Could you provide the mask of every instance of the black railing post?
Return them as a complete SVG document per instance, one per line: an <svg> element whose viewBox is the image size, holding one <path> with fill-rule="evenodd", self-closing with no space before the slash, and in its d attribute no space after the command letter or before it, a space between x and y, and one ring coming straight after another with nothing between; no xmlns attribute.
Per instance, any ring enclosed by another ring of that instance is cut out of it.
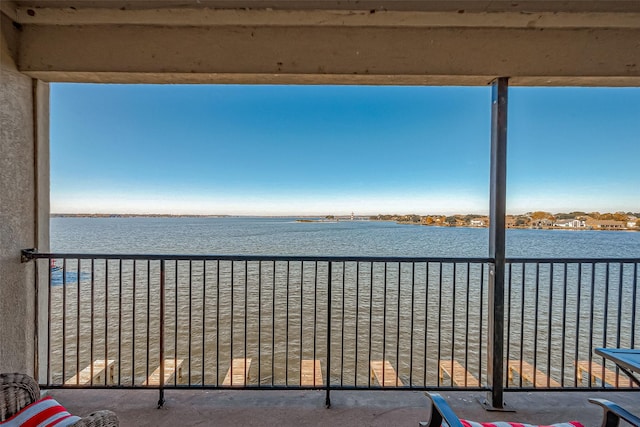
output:
<svg viewBox="0 0 640 427"><path fill-rule="evenodd" d="M327 298L327 348L326 355L327 353L326 370L326 397L325 402L326 408L330 408L331 404L330 399L331 375L331 323L332 291L332 262L328 261L328 275Z"/></svg>
<svg viewBox="0 0 640 427"><path fill-rule="evenodd" d="M488 397L487 407L496 410L502 410L504 406L504 325L505 238L506 192L507 128L508 78L500 77L493 81L492 88L490 192L490 222L489 257L493 259L489 272L488 318L488 347L487 358L488 378L490 391Z"/></svg>
<svg viewBox="0 0 640 427"><path fill-rule="evenodd" d="M160 265L160 292L159 323L159 366L159 392L158 409L162 408L165 402L164 395L164 353L165 349L164 336L164 332L165 290L165 260L161 258Z"/></svg>

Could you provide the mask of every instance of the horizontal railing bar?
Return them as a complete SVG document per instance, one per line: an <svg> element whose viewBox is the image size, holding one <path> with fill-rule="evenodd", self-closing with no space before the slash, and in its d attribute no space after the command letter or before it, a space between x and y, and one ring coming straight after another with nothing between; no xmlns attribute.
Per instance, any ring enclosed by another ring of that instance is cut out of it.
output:
<svg viewBox="0 0 640 427"><path fill-rule="evenodd" d="M326 386L268 385L227 386L205 385L171 384L161 387L166 390L228 390L232 391L245 390L258 390L273 391L296 390L325 390ZM445 391L467 391L471 392L488 391L489 387L466 387L444 386L402 386L396 387L368 386L353 386L332 384L332 390L345 391ZM90 389L101 389L122 390L126 389L139 390L159 390L159 386L101 385L91 385ZM79 385L38 385L42 389L86 389L90 387ZM567 389L535 389L542 391L558 391ZM510 389L508 391L530 391L533 389ZM617 391L628 390L622 388L605 390ZM594 388L589 391L600 390L599 388ZM638 390L635 388L629 390Z"/></svg>
<svg viewBox="0 0 640 427"><path fill-rule="evenodd" d="M633 391L637 392L638 388L624 387L604 387L600 386L578 387L573 387L569 386L549 388L535 387L515 387L505 387L505 392L579 392L622 392Z"/></svg>
<svg viewBox="0 0 640 427"><path fill-rule="evenodd" d="M640 258L524 258L521 257L517 258L506 258L504 262L513 264L522 263L535 263L546 264L550 263L557 264L566 264L589 263L640 263Z"/></svg>
<svg viewBox="0 0 640 427"><path fill-rule="evenodd" d="M378 257L356 256L293 256L271 255L211 255L157 254L115 254L93 253L46 253L23 251L23 255L29 259L46 259L53 258L86 259L131 260L171 260L184 261L188 260L201 261L211 261L215 260L228 261L287 261L330 262L383 262L422 263L427 262L440 263L489 263L494 261L490 258L466 258L444 257Z"/></svg>
<svg viewBox="0 0 640 427"><path fill-rule="evenodd" d="M27 260L34 259L62 258L81 259L137 260L174 260L183 261L187 260L210 261L214 260L231 261L307 261L330 262L405 262L409 263L414 262L419 263L423 262L462 263L468 262L473 263L492 263L495 259L487 257L409 257L331 256L261 255L223 255L209 254L205 255L199 254L152 254L76 253L46 253L29 250L22 250L23 255ZM640 258L529 258L522 257L508 258L504 259L508 263L552 263L556 264L575 263L640 263Z"/></svg>
<svg viewBox="0 0 640 427"><path fill-rule="evenodd" d="M164 390L228 390L232 391L245 390L283 391L288 390L324 390L326 386L266 385L235 386L195 385L182 384L174 385L164 385ZM399 387L363 386L348 386L332 385L332 390L343 391L414 391L467 391L471 392L488 391L489 387L468 387L442 386L403 386ZM510 392L564 392L568 391L575 392L614 392L639 391L634 387L603 387L599 386L547 388L535 387L512 387L505 387L505 391ZM143 390L158 390L159 386L102 385L93 385L89 387L85 385L53 385L39 384L40 389L101 389L122 390L126 389Z"/></svg>

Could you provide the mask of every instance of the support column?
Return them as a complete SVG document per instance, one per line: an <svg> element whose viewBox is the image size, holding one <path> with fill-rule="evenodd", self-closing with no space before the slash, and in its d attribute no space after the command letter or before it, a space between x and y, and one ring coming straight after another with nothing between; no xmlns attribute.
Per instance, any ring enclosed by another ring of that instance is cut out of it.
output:
<svg viewBox="0 0 640 427"><path fill-rule="evenodd" d="M504 410L504 319L505 237L506 189L507 121L508 89L508 77L499 77L492 84L491 146L489 254L494 261L489 271L488 308L489 317L488 322L488 349L487 353L488 377L490 391L486 401L488 409Z"/></svg>
<svg viewBox="0 0 640 427"><path fill-rule="evenodd" d="M16 61L19 45L20 31L5 14L0 13L0 187L2 191L0 195L0 336L2 340L0 347L0 372L21 372L37 377L36 335L36 325L43 322L38 320L35 263L21 263L21 249L37 247L42 250L48 249L49 231L48 106L49 95L48 84L31 78L17 70Z"/></svg>

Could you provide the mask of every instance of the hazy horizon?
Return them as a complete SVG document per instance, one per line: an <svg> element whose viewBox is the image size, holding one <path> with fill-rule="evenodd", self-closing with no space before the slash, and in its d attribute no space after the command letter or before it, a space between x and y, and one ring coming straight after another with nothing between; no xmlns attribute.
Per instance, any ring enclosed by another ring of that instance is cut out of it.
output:
<svg viewBox="0 0 640 427"><path fill-rule="evenodd" d="M391 214L373 213L356 213L356 212L341 214L329 213L307 214L295 214L295 213L276 215L244 214L219 214L215 213L207 214L185 214L161 213L152 213L148 212L144 213L103 212L78 212L74 213L68 212L50 212L50 216L106 216L110 215L127 216L138 216L142 217L147 216L151 217L156 216L182 216L205 217L263 217L267 218L272 217L320 217L322 218L330 216L341 217L349 217L353 214L354 217L369 217L381 215L391 215L404 216L408 215L431 216L476 215L489 216L489 213L458 212L454 213L439 213L395 212ZM563 211L559 212L539 210L517 213L511 213L507 212L506 216L523 216L535 212L546 212L552 215L567 214L577 212L607 214L621 213L635 215L640 213L631 211L609 211L605 210L601 211L588 210L588 211L581 210Z"/></svg>

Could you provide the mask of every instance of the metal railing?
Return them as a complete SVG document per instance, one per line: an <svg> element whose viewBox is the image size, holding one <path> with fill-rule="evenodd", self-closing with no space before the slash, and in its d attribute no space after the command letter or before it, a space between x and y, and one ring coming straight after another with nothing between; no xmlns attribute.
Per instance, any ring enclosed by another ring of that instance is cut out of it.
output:
<svg viewBox="0 0 640 427"><path fill-rule="evenodd" d="M613 363L593 354L594 347L614 347L635 348L640 338L640 330L637 326L638 294L638 274L640 259L527 259L507 259L505 303L506 330L505 337L506 370L513 380L506 385L511 390L531 387L546 388L600 389L613 387L630 388L631 382ZM520 375L526 363L534 368L526 375Z"/></svg>
<svg viewBox="0 0 640 427"><path fill-rule="evenodd" d="M116 387L161 389L170 388L326 389L327 395L334 389L456 389L487 390L487 306L490 258L415 258L66 254L24 252L27 258L36 258L40 279L40 310L46 312L46 324L39 325L40 379L42 387ZM509 391L566 388L583 390L631 387L616 369L591 354L594 346L634 347L638 341L637 314L638 259L508 259L505 295L505 385Z"/></svg>

